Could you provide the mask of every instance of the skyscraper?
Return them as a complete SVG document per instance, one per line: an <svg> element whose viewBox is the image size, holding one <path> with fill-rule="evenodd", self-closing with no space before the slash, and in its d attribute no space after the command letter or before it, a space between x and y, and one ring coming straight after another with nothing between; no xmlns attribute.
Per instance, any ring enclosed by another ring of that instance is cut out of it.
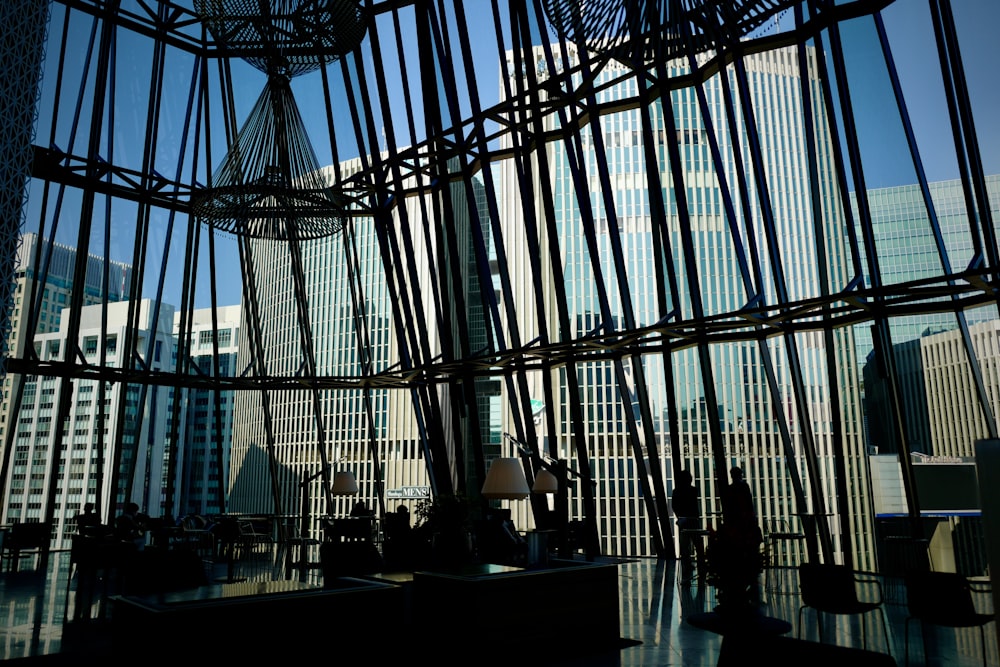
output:
<svg viewBox="0 0 1000 667"><path fill-rule="evenodd" d="M455 193L447 202L433 196L407 198L378 222L373 216L359 215L337 236L300 243L307 313L296 310L299 299L288 258L292 250L286 241L254 241L247 263L247 277L259 308L244 306L240 329L239 372L289 378L301 373L304 361L302 318L307 317L318 376L336 377L384 371L400 356L441 355L441 348L401 350L399 331L392 317L390 278L385 275L380 243L415 246L423 259L419 270L423 277L434 269L436 258L450 263L455 256L463 285L452 288L464 294L482 292L468 264L475 261L469 246L469 204ZM386 499L407 504L427 497L431 476L425 452L427 414L423 410L448 411L447 388L434 389L430 405L406 391L372 388L325 389L313 393L306 384L300 389L237 394L231 473L231 510L241 512L299 513L305 484L310 516L345 515L358 499L377 507ZM407 282L392 283L397 302L412 304L429 333L423 341L436 341L442 327L477 326L481 305L473 299L463 305L463 315L441 303L453 303L448 295L418 294L420 278L406 277ZM361 491L357 498L327 498L323 482L324 458L331 471L349 470L356 476ZM423 235L423 220L441 205L451 207L457 232L453 241ZM481 438L499 441L500 432L482 421L477 425L465 424L463 428L479 428ZM344 179L362 167L361 158L337 165ZM469 433L446 433L447 447L462 446ZM470 345L483 345L482 325L466 339ZM476 390L486 403L499 392L487 387ZM321 427L326 451L316 451ZM467 472L453 467L444 474L457 477ZM389 220L392 231L378 229ZM495 383L477 380L477 387ZM393 239L379 238L380 233L389 233Z"/></svg>
<svg viewBox="0 0 1000 667"><path fill-rule="evenodd" d="M51 243L34 233L23 234L19 248L11 314L11 328L7 343L11 357L23 358L33 343L39 349L35 336L39 334L57 334L60 330L64 310L69 305L74 287L72 279L76 257L76 249L59 243ZM4 519L22 517L43 518L36 506L40 501L41 477L34 478L34 500L17 502L21 507L11 508L9 503L25 478L24 471L16 472L18 452L4 452L10 434L9 430L15 423L20 424L13 445L19 448L22 461L26 434L21 419L31 419L27 414L12 414L22 379L21 375L11 373L4 376L2 400L0 404L0 450L7 464L7 476L2 485L6 497ZM127 263L107 262L108 280L106 290L103 281L104 260L92 254L88 259L82 303L86 305L100 304L105 298L110 303L129 299L132 268ZM46 343L46 359L54 357L47 348L58 343ZM50 418L53 399L41 403L49 405L46 414ZM52 394L51 379L45 390ZM29 386L33 387L38 378L32 378ZM41 474L39 469L32 474Z"/></svg>
<svg viewBox="0 0 1000 667"><path fill-rule="evenodd" d="M815 50L809 48L806 81L801 81L797 49L777 49L744 58L749 97L736 96L737 79L732 69L678 89L650 105L650 127L643 126L641 109L627 108L586 123L565 113L546 115L544 131L558 132L560 125L581 125L575 151L570 140L552 142L547 169L551 192L537 182L546 179L545 170L535 169L529 189L511 159L502 174L502 215L508 247L531 253L522 237L526 222L518 195L533 191L539 218L555 215L564 281L546 285L551 292L565 290L570 331L557 334L572 339L663 324L658 295L685 310L700 308L708 315L752 307L758 294L770 302L822 294L825 284L846 284L849 256L842 232L846 217L838 206L832 141L820 100ZM787 338L713 344L708 354L715 374L710 401L703 382L703 361L693 344L679 345L671 355L673 388L666 388L666 366L653 355L570 364L553 371L552 414L564 416L555 427L558 455L573 468L580 465L569 417L572 402L581 401L596 488L598 529L604 551L623 554L651 554L656 513L656 486L637 475L636 458L650 460L634 443L643 441L658 452L668 495L674 468L690 469L700 490L706 517L718 511L717 465L710 442L716 427L724 444L724 466L743 466L754 494L761 520L770 525L797 523L802 513L832 514L829 523L835 552L841 549L839 514L848 515L854 563L872 565L867 465L857 424L860 386L851 330L837 329L827 338L809 330ZM627 64L611 62L593 82L597 103L611 106L638 93ZM541 48L523 67L532 67L547 91L570 86L565 75L579 65L579 56L570 46L552 72ZM817 142L816 186L822 194L822 210L811 209L803 90L809 91ZM784 276L762 273L741 281L741 253L755 247L780 255ZM664 242L674 265L700 277L699 295L683 279L659 288L653 247ZM737 191L750 131L758 132L764 174L747 159L749 192ZM662 181L668 236L656 239L655 204L647 182ZM837 449L843 447L850 503L838 507L834 492ZM640 415L634 389L639 373L650 388L651 415ZM827 244L830 275L818 274L813 251ZM515 308L530 314L530 291L514 291ZM582 488L571 494L572 516L583 517ZM795 498L798 485L823 489L821 496ZM794 382L804 382L809 405L797 405ZM532 398L545 400L541 372L535 378ZM577 199L581 178L590 183L590 202ZM644 134L655 136L656 156L644 152ZM621 252L627 273L616 273L610 258ZM543 251L540 272L552 273L554 259ZM830 398L839 394L845 408L837 417L831 409ZM679 159L681 183L672 183L671 161ZM677 419L680 442L671 443L670 419ZM818 467L805 465L807 447L816 451ZM777 234L767 236L764 216L772 216ZM670 73L684 74L688 63L672 62ZM511 263L528 264L527 254L512 254ZM669 156L668 145L676 137L677 157ZM763 199L762 182L770 192L768 203ZM504 90L517 90L516 76ZM737 206L726 210L731 195ZM694 246L683 248L686 235Z"/></svg>
<svg viewBox="0 0 1000 667"><path fill-rule="evenodd" d="M228 476L233 423L234 392L191 388L187 389L175 388L172 393L175 400L182 400L184 408L180 411L177 456L175 463L177 496L173 509L178 516L189 514L211 514L225 512L228 493ZM236 359L239 334L240 306L227 306L218 308L214 318L211 309L197 309L191 313L190 335L192 375L214 376L218 367L218 377L234 377L237 373ZM180 336L180 313L174 313L174 340Z"/></svg>
<svg viewBox="0 0 1000 667"><path fill-rule="evenodd" d="M98 381L87 379L73 381L69 412L70 418L62 443L56 443L55 417L62 384L70 379L30 376L24 379L23 399L17 421L3 521L43 521L50 488L55 485L54 548L68 548L76 527L74 519L88 501L96 504L99 516L107 518L113 503L124 501L111 495L112 462L119 460L116 449L121 446L120 488L129 490L123 500L133 500L145 511L158 515L162 493L164 450L167 420L168 388L152 387L145 393L134 383L115 383L102 390ZM35 352L42 361L60 361L74 354L77 346L85 359L96 361L103 351L109 366L122 367L128 318L129 302L108 303L106 335L102 335L102 305L93 305L83 308L79 340L66 343L65 317L54 331L38 334L34 340ZM139 353L150 369L164 369L170 364L172 307L162 305L158 330L152 331L153 301L142 300L138 319ZM124 406L125 421L120 425L115 417ZM52 466L53 459L61 461L57 471Z"/></svg>
<svg viewBox="0 0 1000 667"><path fill-rule="evenodd" d="M930 215L919 185L911 184L868 190L867 198L875 241L880 250L885 250L880 266L885 284L898 283L941 275L943 259L936 244ZM928 192L941 236L946 260L957 271L973 262L977 251L972 242L964 192L960 180L928 182ZM894 345L916 339L928 331L955 328L955 316L944 313L926 313L893 321L892 337ZM989 175L984 179L994 220L1000 215L1000 175ZM863 365L872 349L871 334L867 327L856 327L858 362ZM967 314L970 321L982 321L993 317L991 313L972 311ZM857 211L856 196L852 192L852 207Z"/></svg>
<svg viewBox="0 0 1000 667"><path fill-rule="evenodd" d="M881 273L885 285L931 278L942 273L946 262L955 271L961 270L977 262L978 250L973 242L964 190L959 180L930 182L927 189L931 207L930 211L918 184L868 190L867 202L871 215L874 240L880 251ZM900 391L905 395L904 404L915 406L909 410L907 440L908 450L930 454L936 447L932 443L921 350L925 347L923 337L957 329L960 321L955 313L938 312L894 318L889 328L894 361L899 371ZM864 325L855 327L858 365L864 368L864 402L866 417L867 444L882 453L894 453L897 449L897 438L892 421L883 417L888 415L884 365L873 353L872 327ZM1000 219L1000 175L985 176L986 191L994 220ZM989 306L964 311L963 316L970 325L996 319L996 307ZM936 223L940 236L940 248L932 220ZM968 425L955 423L952 428L962 430ZM857 204L852 193L852 205L857 211ZM966 455L971 455L971 439L968 448Z"/></svg>
<svg viewBox="0 0 1000 667"><path fill-rule="evenodd" d="M11 330L7 344L11 356L23 357L35 334L53 332L59 329L62 310L69 304L72 288L72 276L76 253L74 248L59 243L51 244L34 233L28 233L23 236L19 247L11 319ZM131 267L124 263L108 262L109 274L107 300L112 302L127 300L131 277ZM85 305L101 303L105 291L102 285L103 260L93 254L88 261L83 301ZM6 440L6 431L12 400L16 393L19 375L6 375L3 385L3 399L0 405L0 452ZM30 331L31 312L34 307L33 298L38 304L34 331ZM39 282L39 277L45 275L45 282Z"/></svg>
<svg viewBox="0 0 1000 667"><path fill-rule="evenodd" d="M635 442L650 432L667 496L674 465L692 470L708 515L720 509L710 441L713 428L722 431L726 466L745 466L763 521L794 522L803 511L848 516L852 554L858 564L872 563L867 468L858 430L859 384L850 329L837 329L828 337L807 331L786 339L713 345L710 356L717 372L712 403L706 399L696 351L682 347L672 354L674 388L666 389L664 365L652 355L613 361L585 361L528 375L532 404L546 407L537 411L538 433L556 432L556 450L573 471L580 467L568 418L548 429L547 415L568 415L575 399L567 375L573 372L584 412L602 550L633 555L654 553L651 511L657 486L637 473ZM767 186L775 195L769 206L778 232L772 239L757 230L763 211L755 204L727 219L726 198L733 191L747 126L738 124L735 136L718 120L725 117L723 87L735 84L718 74L706 80L700 92L715 121L709 130L695 86L671 92L669 108L652 105L653 131L658 140L655 171L664 184L672 176L667 146L676 137L684 172L686 202L679 202L665 185L667 238L675 265L685 264L682 239L690 234L707 298L701 306L707 314L737 311L754 298L738 272L740 244L777 245L786 273L781 284L766 272L750 281L766 294L785 289L782 298L802 299L822 292L821 281L843 282L847 252L840 232L846 219L835 203L830 138L820 131L818 183L824 210L812 213L806 203L810 184L803 160L806 138L800 89L814 93L815 52L809 50L810 79L803 87L796 50L782 49L747 57L745 64L751 84L750 102L759 118ZM559 329L555 292L566 294L570 340L595 332L640 328L659 323L652 212L639 110L627 109L600 117L600 135L583 123L577 153L562 142L553 142L547 167L518 172L516 159L503 161L499 170L500 218L507 263L516 279L512 293L523 337L541 334L533 303L532 253L546 276L554 274L551 255L526 238L524 192L533 193L540 226L550 214L559 234L561 281L544 279L551 296L544 327ZM317 405L325 428L329 466L352 469L362 482L362 495L377 500L379 482L389 490L429 484L426 455L421 445L422 404L403 391L325 390L317 403L307 391L280 391L237 396L237 413L255 416L239 422L234 438L233 510L297 512L300 482L320 474L322 462L315 452ZM388 283L380 265L377 225L358 216L344 237L302 243L302 257L318 375L357 373L362 363L375 369L400 354L398 332L389 318ZM258 242L254 247L252 273L258 292L261 343L270 365L255 372L293 377L302 363L294 290L284 242ZM484 457L520 455L499 433L512 431L509 408L518 401L507 384L496 380L476 387L480 434L490 446ZM413 195L392 213L394 241L427 251L420 271L432 271L444 237L412 236L404 221L428 215L432 200ZM598 81L598 103L611 104L637 94L626 65L611 63ZM448 295L423 294L423 320L435 342L444 328L461 326L456 310L441 316ZM834 491L835 455L843 447L850 504L838 508ZM345 512L346 503L331 511L316 480L309 493L311 514ZM818 276L811 251L820 242L829 244L831 276ZM250 369L253 329L243 315L240 368ZM679 281L669 298L691 309L692 286ZM528 502L511 505L521 529L534 526ZM579 481L571 496L571 519L585 515ZM804 381L810 404L797 406L792 384ZM616 275L607 257L621 251L628 273ZM650 414L640 411L639 385L651 387ZM473 247L459 240L451 257L474 259ZM835 417L829 403L833 394L841 395L848 412ZM590 202L577 200L581 177L592 182ZM481 321L473 303L465 303L466 327ZM710 131L717 138L724 165L716 170ZM366 328L355 325L358 298L369 318ZM828 524L836 550L842 544L838 520ZM357 337L360 330L373 337L367 358ZM671 443L669 420L678 420L680 442ZM582 216L591 215L597 233L589 238ZM806 447L814 449L819 466L806 466ZM801 487L823 489L803 503ZM544 130L556 131L561 120L553 113ZM598 151L606 158L608 173L601 175ZM453 197L457 220L468 216ZM800 367L797 375L788 368L793 355ZM346 176L361 163L340 165ZM441 410L451 406L441 388ZM749 230L734 240L731 228ZM277 428L268 433L266 412ZM491 243L491 263L500 262ZM352 296L352 281L364 288ZM575 67L573 48L566 69ZM372 461L384 460L381 474ZM468 433L453 440L460 447Z"/></svg>

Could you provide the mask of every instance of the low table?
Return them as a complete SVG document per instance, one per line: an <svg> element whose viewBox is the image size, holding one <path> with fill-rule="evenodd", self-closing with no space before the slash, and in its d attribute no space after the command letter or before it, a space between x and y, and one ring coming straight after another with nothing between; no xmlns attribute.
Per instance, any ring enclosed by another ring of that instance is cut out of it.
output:
<svg viewBox="0 0 1000 667"><path fill-rule="evenodd" d="M430 663L441 665L492 664L519 664L528 656L537 661L544 655L557 660L579 651L590 652L617 648L620 637L618 568L616 564L603 564L551 559L548 567L531 569L486 564L464 571L414 573L411 587L414 640Z"/></svg>
<svg viewBox="0 0 1000 667"><path fill-rule="evenodd" d="M359 646L383 640L383 630L371 620L401 605L401 589L390 584L340 577L324 587L291 580L214 584L183 591L112 597L113 651L116 657L133 659L138 655L155 656L161 660L196 661L199 665L216 660L247 659L256 663L264 659L301 660L315 657L317 638L341 638Z"/></svg>

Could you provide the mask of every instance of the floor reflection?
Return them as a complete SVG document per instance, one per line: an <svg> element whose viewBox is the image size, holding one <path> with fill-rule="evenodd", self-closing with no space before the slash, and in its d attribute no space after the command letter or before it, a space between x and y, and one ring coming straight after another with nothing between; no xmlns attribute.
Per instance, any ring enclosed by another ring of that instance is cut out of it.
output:
<svg viewBox="0 0 1000 667"><path fill-rule="evenodd" d="M688 667L715 666L718 660L722 640L712 633L697 629L684 621L688 616L714 609L717 604L715 589L697 577L680 576L673 563L646 558L619 562L622 648L602 654L551 663L554 667L683 665ZM76 577L68 577L68 554L54 554L45 577L30 571L0 574L0 659L59 654L77 657L105 653L110 642L106 622L64 622L67 615L72 619ZM913 624L910 634L911 664L974 666L983 664L978 630L928 629L926 635L929 658L925 659L918 625ZM770 591L762 591L762 609L766 615L789 621L795 634L816 642L820 635L813 611L804 614L803 628L799 628L800 603L794 569L779 569L768 574ZM856 617L824 617L824 642L861 648L862 621L872 649L884 651L880 622L871 613L863 621ZM904 601L895 598L885 605L888 616L891 651L898 664L903 665L903 624L907 615ZM987 664L998 665L995 628L987 626ZM262 563L244 571L252 576L273 577L276 572ZM318 573L309 573L309 578L318 579Z"/></svg>

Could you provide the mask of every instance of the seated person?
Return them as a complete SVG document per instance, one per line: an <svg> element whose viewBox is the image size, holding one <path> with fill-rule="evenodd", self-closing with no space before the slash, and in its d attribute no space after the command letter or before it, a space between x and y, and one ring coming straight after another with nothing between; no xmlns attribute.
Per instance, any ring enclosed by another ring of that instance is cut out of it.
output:
<svg viewBox="0 0 1000 667"><path fill-rule="evenodd" d="M130 502L125 505L124 511L116 518L114 535L117 539L134 543L136 546L141 548L145 543L145 529L144 516L139 511L139 507L135 502Z"/></svg>
<svg viewBox="0 0 1000 667"><path fill-rule="evenodd" d="M477 544L481 561L507 565L525 565L527 558L527 543L517 530L511 518L510 509L494 509L489 513L484 521L479 522L477 529Z"/></svg>

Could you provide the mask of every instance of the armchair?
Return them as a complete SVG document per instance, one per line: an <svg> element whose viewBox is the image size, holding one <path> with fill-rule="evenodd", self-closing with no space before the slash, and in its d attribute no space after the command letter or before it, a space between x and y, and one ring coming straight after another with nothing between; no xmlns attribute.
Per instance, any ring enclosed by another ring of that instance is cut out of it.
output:
<svg viewBox="0 0 1000 667"><path fill-rule="evenodd" d="M803 604L799 611L799 636L801 637L803 625L802 620L804 610L808 607L816 611L817 622L821 642L823 637L820 612L836 615L862 615L875 611L880 613L887 654L892 652L889 640L886 615L882 605L883 600L880 581L871 577L864 577L843 565L829 564L805 563L799 566L799 579ZM873 586L875 591L874 599L861 599L858 594L858 584ZM863 618L861 625L862 632L863 648L868 648Z"/></svg>
<svg viewBox="0 0 1000 667"><path fill-rule="evenodd" d="M973 597L974 587L965 577L957 573L922 571L908 573L905 578L907 597L908 616L905 622L904 642L905 648L905 662L909 665L909 641L908 634L910 621L915 619L921 621L921 629L926 624L955 628L978 627L980 632L984 667L987 663L984 626L994 619L994 614L981 613L977 611ZM924 637L924 652L926 658L926 641Z"/></svg>

